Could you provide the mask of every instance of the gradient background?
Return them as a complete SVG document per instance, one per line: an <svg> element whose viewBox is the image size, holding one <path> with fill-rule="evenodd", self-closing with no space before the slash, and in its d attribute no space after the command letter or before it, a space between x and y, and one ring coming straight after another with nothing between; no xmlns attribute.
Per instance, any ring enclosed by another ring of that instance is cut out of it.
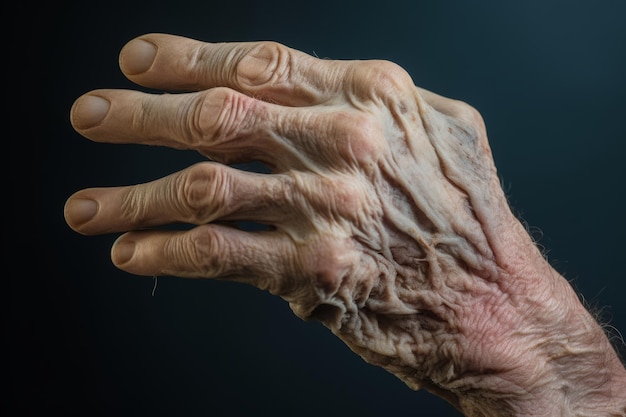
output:
<svg viewBox="0 0 626 417"><path fill-rule="evenodd" d="M69 230L62 216L64 200L80 188L138 183L161 177L201 159L195 153L131 145L100 145L81 138L70 127L67 114L75 97L95 88L135 88L118 72L117 53L128 40L147 32L166 32L212 41L275 40L317 56L340 59L386 58L406 67L418 85L450 97L465 100L479 109L485 118L497 166L515 212L527 222L552 263L613 326L626 331L623 200L625 175L626 109L626 4L623 0L577 1L327 1L155 1L147 2L58 2L45 6L18 6L23 18L6 15L14 34L4 42L8 90L12 92L6 141L11 144L5 166L19 165L6 173L6 229L10 231L7 263L18 270L7 274L8 299L4 330L10 390L7 403L19 406L18 416L56 410L66 416L244 416L270 412L275 416L455 416L459 414L441 400L425 392L412 392L393 376L362 361L318 323L305 323L293 316L285 302L253 288L225 282L160 278L154 297L152 278L130 276L113 268L108 251L116 236L84 237Z"/></svg>

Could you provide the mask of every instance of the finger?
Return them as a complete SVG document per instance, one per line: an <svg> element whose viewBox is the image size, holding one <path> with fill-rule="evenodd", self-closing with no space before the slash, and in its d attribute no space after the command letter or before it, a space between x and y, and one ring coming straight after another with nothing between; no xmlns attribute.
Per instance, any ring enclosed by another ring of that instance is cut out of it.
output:
<svg viewBox="0 0 626 417"><path fill-rule="evenodd" d="M288 163L292 159L289 155L290 146L282 140L295 125L301 124L302 120L296 120L299 116L283 107L263 102L226 88L216 88L197 93L157 95L128 90L97 90L82 96L73 105L70 114L71 122L75 129L84 136L99 142L116 143L133 143L166 146L178 149L194 149L211 158L226 163L259 160L271 166Z"/></svg>
<svg viewBox="0 0 626 417"><path fill-rule="evenodd" d="M132 40L122 48L119 59L121 69L130 80L146 87L168 90L196 91L214 87L228 87L265 100L293 106L307 106L327 101L341 91L346 72L351 65L346 61L323 60L274 42L209 43L178 36L163 34L148 34Z"/></svg>
<svg viewBox="0 0 626 417"><path fill-rule="evenodd" d="M252 233L220 225L202 225L187 231L152 231L130 232L121 236L112 247L111 256L113 262L118 268L137 275L150 276L175 276L180 277L225 279L247 283L263 289L267 289L276 294L285 292L286 287L296 285L293 268L296 253L292 242L284 235L277 232L262 232Z"/></svg>
<svg viewBox="0 0 626 417"><path fill-rule="evenodd" d="M367 125L376 120L353 110L334 111L329 108L290 108L257 100L227 88L216 88L197 93L156 95L127 90L97 90L80 97L73 105L71 111L71 123L79 133L98 142L121 143L134 143L167 146L179 149L194 149L215 160L225 163L245 162L255 160L264 162L276 170L310 168L310 159L323 158L328 164L358 150L346 140L365 142L358 133L368 132Z"/></svg>
<svg viewBox="0 0 626 417"><path fill-rule="evenodd" d="M164 178L143 184L131 186L86 189L76 193L67 200L64 212L67 223L75 230L83 234L90 235L134 230L175 223L202 224L220 220L226 221L243 220L277 225L282 224L292 217L287 204L288 196L293 194L291 181L284 175L267 175L237 170L220 164L207 162L198 164Z"/></svg>

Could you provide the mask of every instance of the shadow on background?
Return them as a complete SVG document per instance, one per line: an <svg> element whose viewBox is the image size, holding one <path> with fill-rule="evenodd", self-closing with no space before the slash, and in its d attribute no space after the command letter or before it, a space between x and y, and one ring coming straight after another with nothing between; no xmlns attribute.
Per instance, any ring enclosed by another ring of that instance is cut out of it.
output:
<svg viewBox="0 0 626 417"><path fill-rule="evenodd" d="M130 38L149 32L167 32L209 41L275 40L314 55L336 59L389 59L408 69L418 86L473 104L484 115L497 166L514 210L528 223L554 266L570 280L592 306L603 309L603 320L626 330L626 308L624 304L624 229L622 196L624 189L626 36L624 1L530 1L512 5L501 1L275 2L154 1L121 6L113 3L71 2L24 11L29 17L17 34L22 36L14 63L20 94L15 98L19 112L45 122L19 124L20 130L10 140L25 145L29 162L9 176L10 190L34 200L27 208L10 198L16 251L30 255L27 260L10 259L24 272L11 277L7 321L12 402L26 415L55 410L65 415L108 416L237 416L271 412L274 416L383 416L406 415L451 416L459 414L444 402L426 392L412 392L392 375L365 363L320 325L297 320L283 301L244 285L212 281L161 278L153 296L153 279L131 276L113 268L108 251L116 236L85 237L70 231L61 214L66 197L81 188L139 183L166 175L202 159L194 153L130 145L101 145L81 138L69 127L68 112L74 98L95 88L136 88L118 71L117 53ZM34 225L32 233L24 230L22 224Z"/></svg>

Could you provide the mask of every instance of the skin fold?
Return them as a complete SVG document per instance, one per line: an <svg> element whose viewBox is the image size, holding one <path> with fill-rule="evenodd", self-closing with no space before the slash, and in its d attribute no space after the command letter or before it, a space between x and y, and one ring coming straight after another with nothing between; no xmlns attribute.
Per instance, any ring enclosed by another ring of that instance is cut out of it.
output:
<svg viewBox="0 0 626 417"><path fill-rule="evenodd" d="M97 142L146 144L196 150L208 160L150 183L121 187L84 189L71 196L65 207L66 222L76 231L88 235L125 232L114 244L111 257L116 266L135 275L224 279L245 282L284 298L299 318L320 321L367 362L385 368L414 389L424 388L452 403L467 416L626 416L626 371L600 326L582 305L567 281L548 264L522 225L511 212L501 186L480 114L469 105L417 88L405 70L388 61L324 61L273 42L212 44L165 34L149 34L128 42L119 55L123 74L140 86L168 91L165 95L126 90L94 90L77 99L71 111L71 123L80 134ZM239 171L230 164L258 160L270 168L270 174ZM267 225L265 230L250 232L233 227L234 221L251 221ZM197 226L185 231L159 230L159 226L182 222Z"/></svg>

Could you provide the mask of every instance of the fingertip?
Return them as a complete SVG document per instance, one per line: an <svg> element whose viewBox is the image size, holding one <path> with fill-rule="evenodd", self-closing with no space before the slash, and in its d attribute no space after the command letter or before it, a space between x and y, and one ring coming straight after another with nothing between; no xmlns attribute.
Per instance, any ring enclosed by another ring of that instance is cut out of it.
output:
<svg viewBox="0 0 626 417"><path fill-rule="evenodd" d="M143 73L149 70L152 66L154 62L158 48L155 44L144 39L137 38L128 42L122 49L119 56L119 64L122 72L127 75L135 75Z"/></svg>
<svg viewBox="0 0 626 417"><path fill-rule="evenodd" d="M72 196L66 202L64 209L64 217L67 224L74 230L80 232L83 226L96 216L99 210L99 206L98 202L92 199L88 198Z"/></svg>
<svg viewBox="0 0 626 417"><path fill-rule="evenodd" d="M111 249L111 258L114 265L119 268L123 267L131 261L135 253L136 247L135 242L131 240L126 236L122 235L115 241Z"/></svg>
<svg viewBox="0 0 626 417"><path fill-rule="evenodd" d="M78 98L74 103L70 111L70 121L73 127L78 130L85 130L99 125L104 119L108 113L110 108L110 102L105 98L89 93Z"/></svg>

